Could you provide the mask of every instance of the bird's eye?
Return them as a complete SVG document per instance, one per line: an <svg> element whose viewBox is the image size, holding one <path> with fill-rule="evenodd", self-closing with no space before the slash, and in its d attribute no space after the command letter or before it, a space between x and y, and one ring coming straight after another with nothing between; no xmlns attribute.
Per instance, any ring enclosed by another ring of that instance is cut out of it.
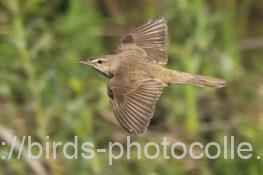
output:
<svg viewBox="0 0 263 175"><path fill-rule="evenodd" d="M98 60L99 65L100 64L104 62L102 60Z"/></svg>

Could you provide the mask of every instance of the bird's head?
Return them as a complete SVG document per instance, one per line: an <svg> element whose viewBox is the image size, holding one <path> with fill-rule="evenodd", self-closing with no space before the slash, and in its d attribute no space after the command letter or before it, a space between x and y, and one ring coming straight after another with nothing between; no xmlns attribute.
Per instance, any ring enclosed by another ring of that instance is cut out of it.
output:
<svg viewBox="0 0 263 175"><path fill-rule="evenodd" d="M81 64L87 65L94 68L107 77L112 77L113 75L113 73L111 67L112 67L111 64L111 57L109 56L101 56L101 57L91 60L79 61L80 65Z"/></svg>

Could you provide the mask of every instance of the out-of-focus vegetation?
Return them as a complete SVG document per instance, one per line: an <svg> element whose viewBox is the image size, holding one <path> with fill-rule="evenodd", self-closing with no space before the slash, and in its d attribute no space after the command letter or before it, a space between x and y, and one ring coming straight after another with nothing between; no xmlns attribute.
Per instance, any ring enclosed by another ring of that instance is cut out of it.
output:
<svg viewBox="0 0 263 175"><path fill-rule="evenodd" d="M210 88L204 88L178 85L165 88L154 117L147 133L131 138L142 143L148 141L161 141L162 136L167 136L175 141L179 140L187 142L199 141L204 143L215 141L223 144L223 136L235 136L235 142L247 141L253 144L254 153L263 156L263 45L263 0L141 0L132 1L124 0L20 0L2 0L0 6L0 132L9 131L18 136L32 136L33 140L44 144L48 134L50 141L72 141L75 135L79 136L80 142L91 141L98 147L107 148L108 141L124 141L125 134L116 122L111 110L106 91L106 79L95 71L78 64L77 61L82 58L90 58L100 55L112 53L118 39L129 29L149 19L159 16L165 17L168 21L169 31L168 51L169 57L168 67L182 71L220 77L226 79L228 83L226 88L217 90ZM56 160L44 158L38 161L49 174L179 174L218 174L222 175L243 174L263 174L263 162L254 158L247 160L224 160L222 155L220 159L214 160L201 159L196 161L189 158L181 160L165 160L161 157L154 160L142 159L125 160L125 159L114 161L113 166L108 166L107 154L97 154L93 160L67 160L60 154ZM0 175L8 174L17 175L36 174L26 159L18 160L14 156L13 160L0 160ZM11 145L7 145L0 148L0 155L7 155ZM0 133L3 142L5 133Z"/></svg>

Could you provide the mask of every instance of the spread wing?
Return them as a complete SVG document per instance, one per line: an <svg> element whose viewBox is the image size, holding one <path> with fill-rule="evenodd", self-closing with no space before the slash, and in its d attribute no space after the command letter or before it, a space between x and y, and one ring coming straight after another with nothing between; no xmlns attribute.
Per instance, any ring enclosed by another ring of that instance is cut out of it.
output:
<svg viewBox="0 0 263 175"><path fill-rule="evenodd" d="M162 64L166 64L167 62L167 57L165 49L166 40L167 36L167 25L165 20L163 19L155 19L147 22L141 25L122 38L119 45L118 46L116 52L118 53L129 50L134 49L132 50L136 51L135 46L142 48L145 52L145 56L141 58L147 60L145 61L149 61L153 63ZM137 49L138 52L141 49Z"/></svg>
<svg viewBox="0 0 263 175"><path fill-rule="evenodd" d="M132 80L123 80L112 78L108 84L108 93L113 110L114 114L122 128L131 134L138 134L143 133L148 126L151 118L152 118L158 100L162 92L163 86L161 83L152 79L146 79L138 81Z"/></svg>

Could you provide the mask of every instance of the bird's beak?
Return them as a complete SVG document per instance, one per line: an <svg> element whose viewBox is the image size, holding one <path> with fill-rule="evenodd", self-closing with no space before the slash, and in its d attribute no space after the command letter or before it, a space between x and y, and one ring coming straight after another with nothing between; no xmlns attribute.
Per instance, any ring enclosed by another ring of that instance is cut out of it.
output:
<svg viewBox="0 0 263 175"><path fill-rule="evenodd" d="M92 62L88 60L81 60L83 61L79 61L78 63L86 65L92 66Z"/></svg>

